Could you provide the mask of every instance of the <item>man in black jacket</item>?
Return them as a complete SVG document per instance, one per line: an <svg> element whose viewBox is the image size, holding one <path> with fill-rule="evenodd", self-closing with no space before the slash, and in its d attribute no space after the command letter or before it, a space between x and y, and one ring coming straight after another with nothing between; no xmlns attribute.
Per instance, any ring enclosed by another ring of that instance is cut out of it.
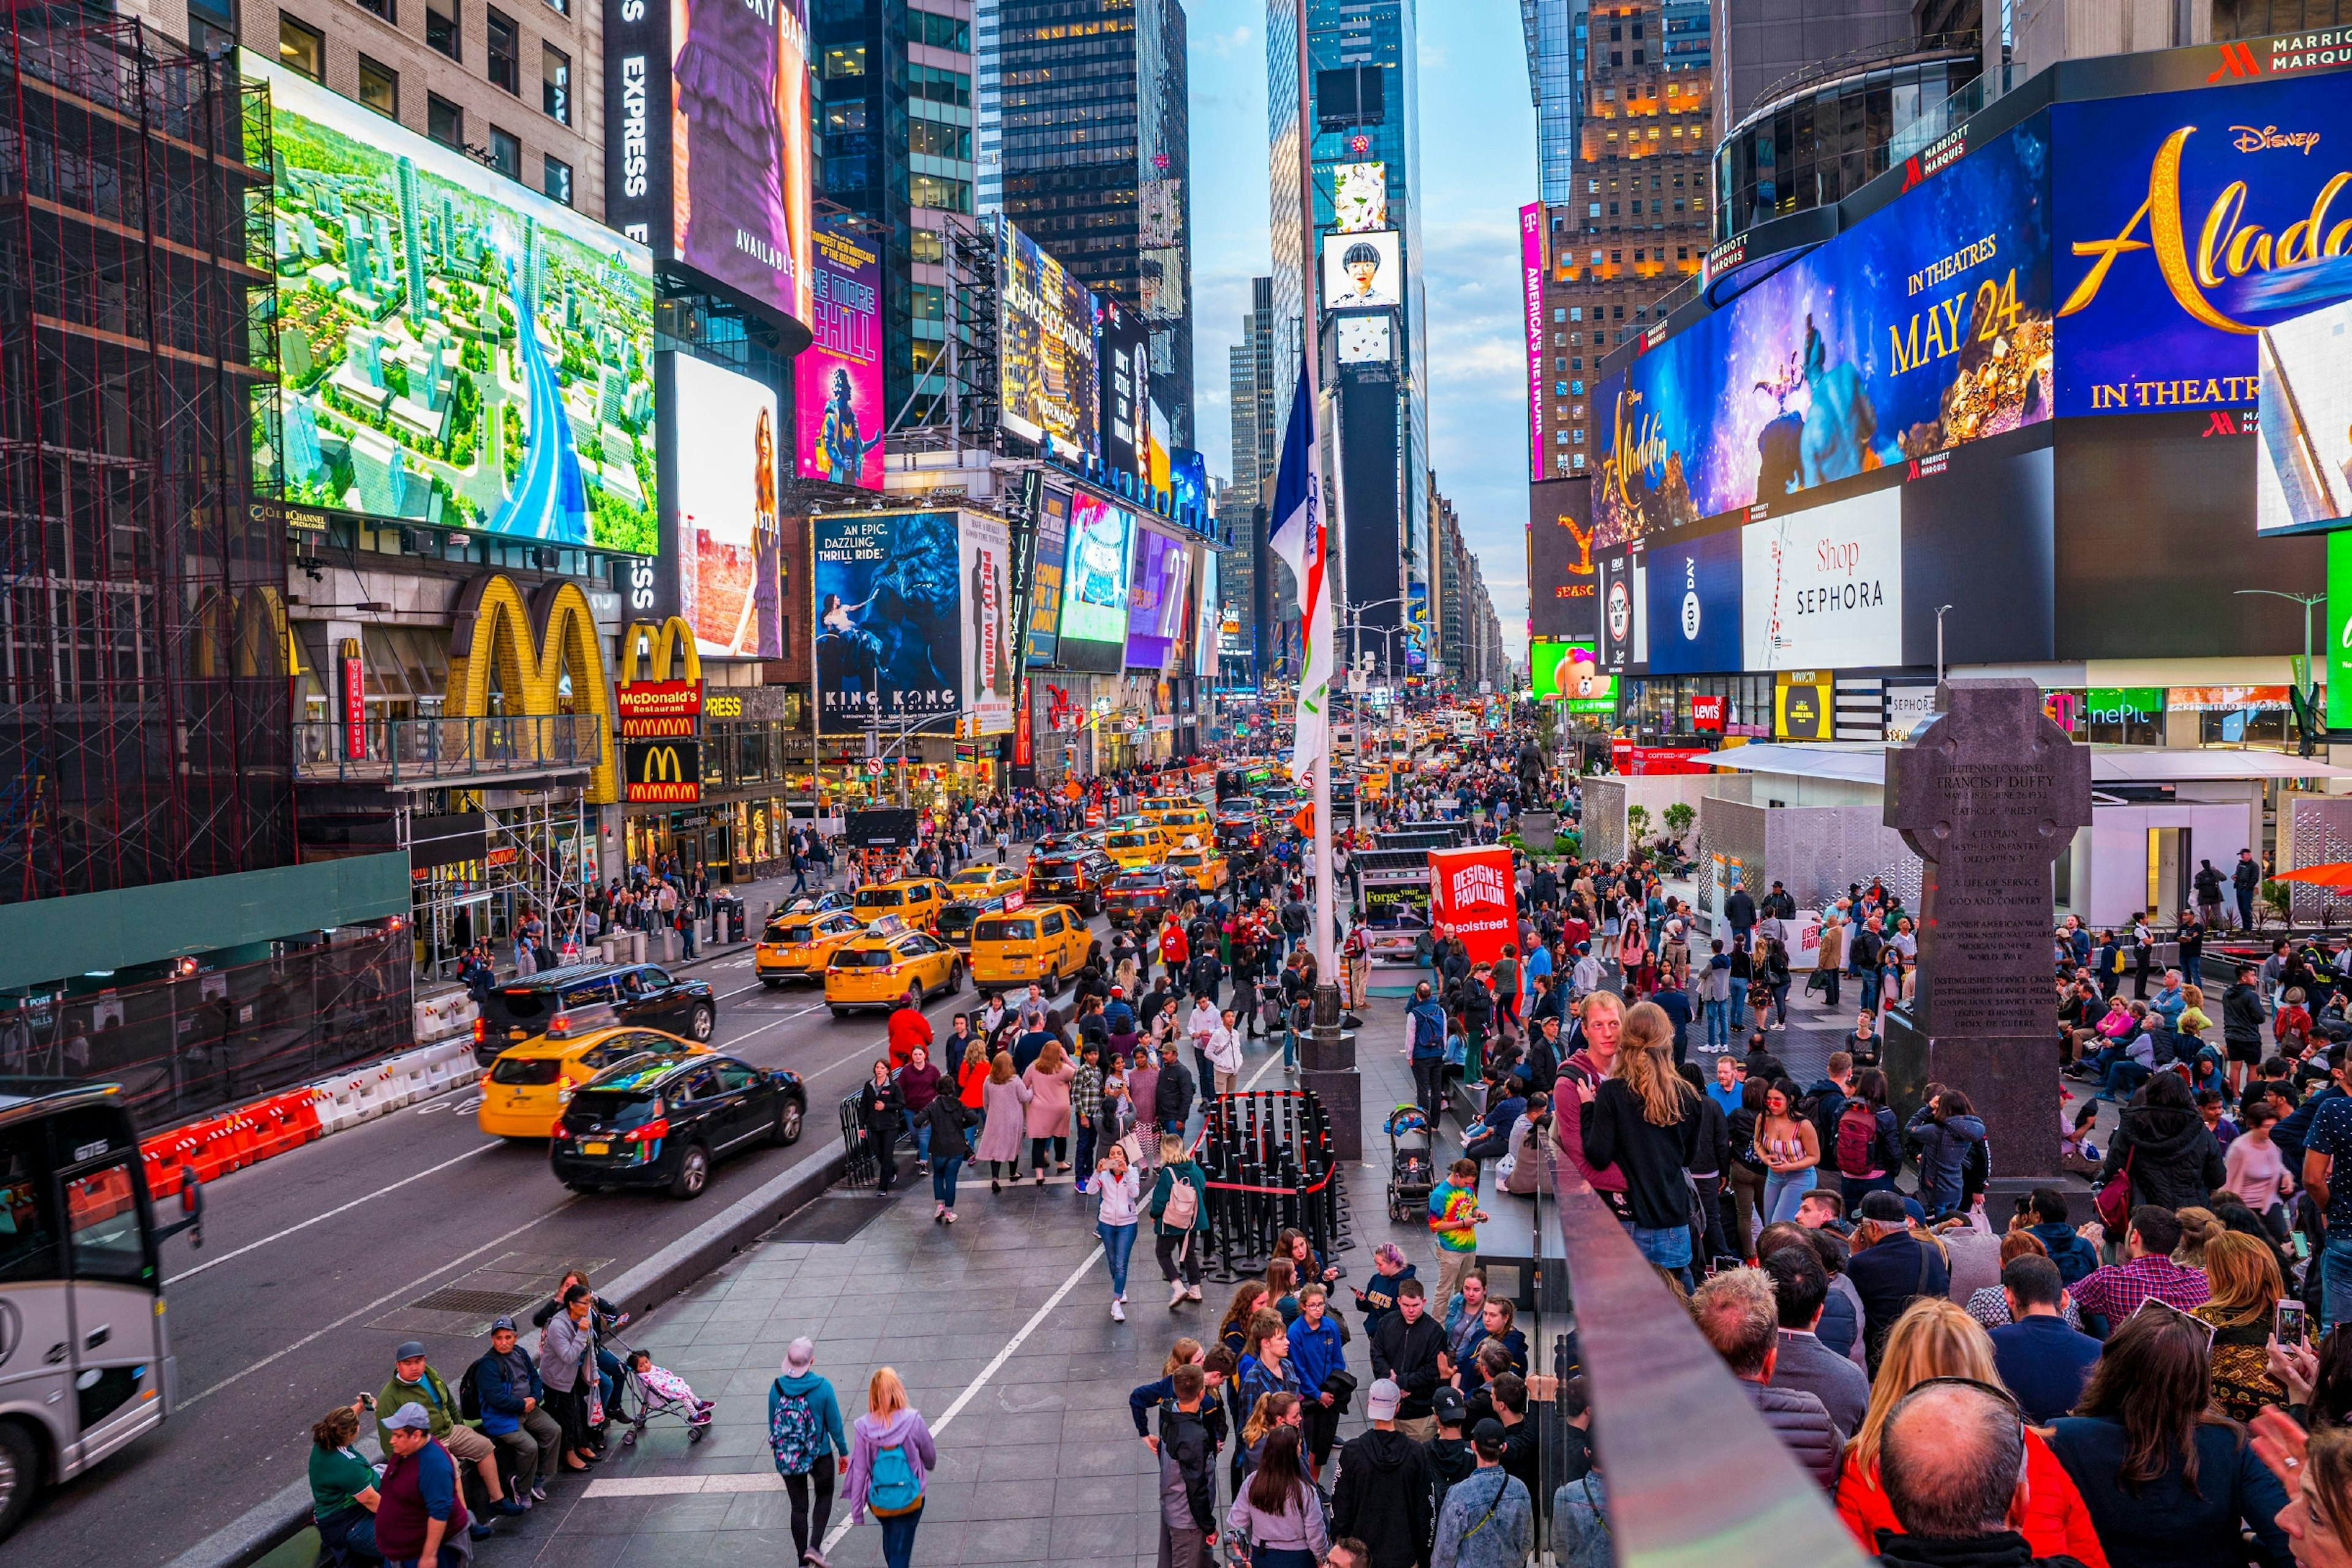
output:
<svg viewBox="0 0 2352 1568"><path fill-rule="evenodd" d="M1734 889L1726 901L1725 916L1732 930L1735 940L1744 945L1758 916L1757 905L1743 886Z"/></svg>
<svg viewBox="0 0 2352 1568"><path fill-rule="evenodd" d="M1161 1043L1160 1071L1154 1096L1153 1121L1162 1132L1184 1136L1190 1143L1189 1121L1196 1087L1192 1074L1178 1058L1177 1044L1171 1039Z"/></svg>
<svg viewBox="0 0 2352 1568"><path fill-rule="evenodd" d="M1397 1311L1386 1315L1371 1337L1370 1347L1374 1373L1397 1384L1402 1397L1395 1418L1399 1428L1418 1442L1425 1443L1434 1435L1433 1397L1440 1381L1439 1358L1446 1344L1443 1325L1425 1311L1425 1293L1421 1280L1408 1278L1397 1284Z"/></svg>
<svg viewBox="0 0 2352 1568"><path fill-rule="evenodd" d="M2010 1527L2024 1490L2024 1436L2016 1407L1991 1389L1939 1380L1904 1397L1885 1423L1879 1457L1880 1480L1902 1532L1881 1531L1882 1563L1893 1568L2082 1568L2073 1556L2036 1557L2024 1537Z"/></svg>
<svg viewBox="0 0 2352 1568"><path fill-rule="evenodd" d="M1340 1451L1339 1478L1332 1496L1333 1534L1359 1538L1367 1545L1370 1568L1420 1568L1426 1563L1433 1521L1437 1471L1423 1446L1397 1429L1396 1416L1402 1393L1393 1380L1379 1379L1367 1391L1367 1415L1372 1428L1344 1445Z"/></svg>
<svg viewBox="0 0 2352 1568"><path fill-rule="evenodd" d="M2238 863L2232 873L2231 881L2238 910L2241 930L2250 931L2253 929L2253 899L2262 880L2262 872L2250 849L2242 849Z"/></svg>
<svg viewBox="0 0 2352 1568"><path fill-rule="evenodd" d="M2259 1064L2263 1054L2263 1039L2266 1020L2261 994L2254 982L2257 972L2254 966L2241 964L2236 970L2234 982L2223 994L2223 1036L2232 1089L2242 1086L2249 1068Z"/></svg>
<svg viewBox="0 0 2352 1568"><path fill-rule="evenodd" d="M1174 1399L1161 1406L1159 1450L1160 1475L1160 1561L1176 1568L1206 1568L1211 1562L1209 1544L1217 1535L1214 1444L1203 1414L1206 1377L1201 1367L1188 1363L1171 1375Z"/></svg>
<svg viewBox="0 0 2352 1568"><path fill-rule="evenodd" d="M2221 893L2224 879L2209 859L2201 859L2200 869L2192 879L2200 918L2208 928L2217 928L2220 924L2221 910Z"/></svg>

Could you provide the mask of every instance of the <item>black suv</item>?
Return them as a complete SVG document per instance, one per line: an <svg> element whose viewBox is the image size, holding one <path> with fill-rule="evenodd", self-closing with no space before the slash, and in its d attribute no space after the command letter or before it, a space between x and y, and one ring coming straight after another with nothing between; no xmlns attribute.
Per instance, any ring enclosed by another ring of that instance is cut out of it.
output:
<svg viewBox="0 0 2352 1568"><path fill-rule="evenodd" d="M1031 900L1063 902L1077 909L1082 915L1090 917L1102 911L1108 887L1122 874L1118 863L1100 847L1072 848L1036 855L1029 864L1026 889Z"/></svg>
<svg viewBox="0 0 2352 1568"><path fill-rule="evenodd" d="M1002 895L983 900L957 902L947 905L939 915L936 932L939 939L968 954L972 947L974 923L984 915L1002 913L1005 908Z"/></svg>
<svg viewBox="0 0 2352 1568"><path fill-rule="evenodd" d="M1163 867L1147 867L1120 874L1112 885L1107 898L1108 924L1116 931L1132 924L1146 930L1152 929L1167 910L1177 906L1185 895L1187 886L1171 876Z"/></svg>
<svg viewBox="0 0 2352 1568"><path fill-rule="evenodd" d="M474 1030L477 1062L487 1068L509 1046L545 1033L558 1012L609 1007L615 1022L655 1028L706 1045L716 1032L717 1003L710 986L701 979L676 978L656 965L574 964L514 979L490 989Z"/></svg>
<svg viewBox="0 0 2352 1568"><path fill-rule="evenodd" d="M576 1191L660 1187L680 1200L699 1196L718 1159L759 1143L792 1144L804 1130L807 1094L800 1076L788 1070L757 1068L728 1056L638 1056L604 1070L572 1096L551 1142L551 1166L557 1178Z"/></svg>

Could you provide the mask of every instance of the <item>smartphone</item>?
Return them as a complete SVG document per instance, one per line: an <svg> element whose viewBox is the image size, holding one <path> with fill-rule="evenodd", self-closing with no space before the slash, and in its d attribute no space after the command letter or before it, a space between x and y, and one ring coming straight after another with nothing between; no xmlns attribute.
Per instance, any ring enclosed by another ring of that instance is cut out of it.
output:
<svg viewBox="0 0 2352 1568"><path fill-rule="evenodd" d="M2307 1310L2304 1302L2298 1300L2280 1300L2275 1310L2275 1337L2281 1347L2304 1347L2307 1342Z"/></svg>
<svg viewBox="0 0 2352 1568"><path fill-rule="evenodd" d="M1744 1267L1744 1260L1739 1258L1728 1255L1716 1255L1710 1258L1708 1268L1709 1276Z"/></svg>

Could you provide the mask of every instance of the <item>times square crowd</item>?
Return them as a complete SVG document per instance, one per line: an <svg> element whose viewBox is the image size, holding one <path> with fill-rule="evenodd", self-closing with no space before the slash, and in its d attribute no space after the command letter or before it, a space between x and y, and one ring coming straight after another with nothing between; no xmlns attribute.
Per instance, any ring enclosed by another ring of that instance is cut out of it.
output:
<svg viewBox="0 0 2352 1568"><path fill-rule="evenodd" d="M1689 863L1671 838L1609 865L1576 857L1580 791L1520 730L1496 729L1396 782L1329 843L1347 926L1338 981L1353 1008L1369 999L1349 862L1381 829L1439 818L1513 850L1519 938L1486 963L1442 928L1428 932L1401 1033L1421 1111L1441 1129L1459 1100L1465 1125L1427 1199L1425 1243L1380 1245L1361 1285L1286 1232L1268 1269L1201 1320L1207 1180L1192 1155L1207 1096L1232 1090L1248 1038L1277 1037L1289 1068L1318 979L1306 920L1316 848L1285 807L1262 849L1235 857L1231 885L1096 944L1064 1010L1031 990L953 1017L942 1040L915 1007L894 1010L858 1114L887 1184L902 1138L932 1182L936 1221L952 1223L961 1166L986 1160L991 1182L1067 1180L1093 1208L1121 1320L1133 1242L1148 1228L1179 1336L1129 1409L1158 1469L1162 1568L1521 1568L1540 1547L1578 1568L1612 1563L1610 1490L1594 1429L1643 1410L1596 1411L1570 1338L1561 1377L1540 1374L1512 1306L1476 1267L1477 1224L1559 1173L1605 1203L1864 1555L1891 1565L2352 1568L2352 1203L2330 1205L2332 1162L2352 1149L2352 956L2326 942L2276 940L2206 1008L2199 949L2252 924L2248 872L2204 874L2173 929L2181 967L2157 969L2152 914L2112 933L2065 921L2052 942L2061 1023L2051 1066L2076 1081L2053 1137L2077 1182L2040 1187L1990 1215L1990 1145L1964 1092L1933 1083L1907 1120L1892 1109L1877 1018L1915 984L1916 918L1877 882L1821 909L1820 962L1804 981L1840 1021L1824 1071L1801 1085L1784 1064L1799 910L1784 889L1731 894L1715 935L1666 885ZM710 1404L622 1338L626 1321L573 1269L525 1323L501 1318L482 1357L449 1378L404 1343L385 1388L331 1411L313 1430L313 1508L331 1561L460 1563L501 1517L543 1503L557 1475L602 1463L625 1398L708 1422ZM790 1497L796 1561L818 1565L835 1509L879 1526L885 1562L911 1563L938 1444L889 1367L844 1400L799 1339L767 1391L770 1452ZM1172 784L1147 769L1088 781L1079 794L1016 791L923 813L919 841L880 868L802 828L791 843L798 887L877 875L937 875L1113 817ZM631 923L709 895L657 862L601 894L600 918ZM1513 830L1525 809L1556 812L1563 854L1529 855ZM1551 1406L1562 1452L1540 1454L1532 1407ZM386 1462L373 1466L352 1445L372 1415ZM2102 1151L2099 1107L2118 1111Z"/></svg>

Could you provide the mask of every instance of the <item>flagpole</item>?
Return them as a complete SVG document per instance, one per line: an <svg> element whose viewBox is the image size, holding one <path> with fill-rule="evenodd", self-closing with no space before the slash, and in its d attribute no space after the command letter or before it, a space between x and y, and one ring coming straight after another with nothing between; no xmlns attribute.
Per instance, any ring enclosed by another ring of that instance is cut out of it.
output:
<svg viewBox="0 0 2352 1568"><path fill-rule="evenodd" d="M1312 148L1311 74L1307 0L1298 0L1296 15L1298 134L1298 191L1301 206L1302 326L1306 395L1318 438L1307 454L1312 474L1320 475L1320 446L1318 299ZM1310 843L1318 864L1313 890L1313 944L1318 984L1312 1020L1319 1029L1338 1029L1339 996L1335 963L1336 926L1333 867L1330 771L1336 757L1336 736L1330 715L1331 695L1328 688L1323 694L1325 740L1322 755L1312 774ZM1324 595L1332 592L1330 520L1328 506L1316 522L1324 531Z"/></svg>

